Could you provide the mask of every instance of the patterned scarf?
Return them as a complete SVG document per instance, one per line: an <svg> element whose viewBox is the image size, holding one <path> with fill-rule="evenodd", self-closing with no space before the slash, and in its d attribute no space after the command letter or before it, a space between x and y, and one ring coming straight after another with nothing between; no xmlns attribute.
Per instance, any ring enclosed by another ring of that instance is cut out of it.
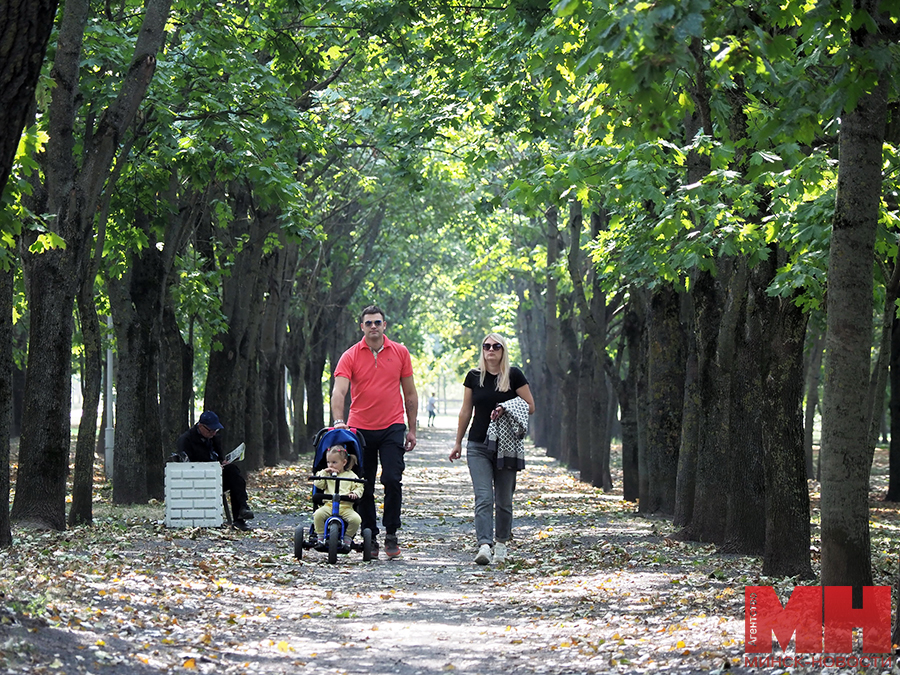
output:
<svg viewBox="0 0 900 675"><path fill-rule="evenodd" d="M525 467L524 454L524 438L528 430L529 414L528 405L520 396L499 404L507 411L497 419L490 422L487 433L487 447L489 451L496 452L497 469L521 470Z"/></svg>

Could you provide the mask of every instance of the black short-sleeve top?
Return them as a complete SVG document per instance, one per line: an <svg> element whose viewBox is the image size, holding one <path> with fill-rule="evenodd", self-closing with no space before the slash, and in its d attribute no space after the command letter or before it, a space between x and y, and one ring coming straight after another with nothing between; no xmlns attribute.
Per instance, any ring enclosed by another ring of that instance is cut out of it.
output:
<svg viewBox="0 0 900 675"><path fill-rule="evenodd" d="M476 369L470 370L464 381L464 386L472 390L472 400L474 408L474 416L468 432L468 441L485 442L492 410L500 403L513 399L517 396L516 391L529 383L522 372L518 367L510 367L510 391L502 392L496 390L496 384L497 376L486 372L483 386L479 385L480 371Z"/></svg>

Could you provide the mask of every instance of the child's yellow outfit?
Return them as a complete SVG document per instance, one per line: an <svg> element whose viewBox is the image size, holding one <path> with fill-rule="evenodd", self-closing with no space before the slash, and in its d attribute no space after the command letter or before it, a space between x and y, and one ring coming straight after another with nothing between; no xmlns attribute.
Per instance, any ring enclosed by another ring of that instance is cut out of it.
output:
<svg viewBox="0 0 900 675"><path fill-rule="evenodd" d="M346 523L345 538L352 538L358 531L361 524L361 517L353 508L353 502L340 501L339 506L339 513ZM321 539L324 534L325 522L332 514L332 504L329 500L316 510L313 517L315 530ZM335 482L327 469L322 469L315 476L328 476L329 480L316 480L313 485L329 494L334 494ZM341 481L339 486L341 495L354 494L358 497L362 495L363 489L363 483ZM346 470L336 475L340 478L360 479L353 471Z"/></svg>

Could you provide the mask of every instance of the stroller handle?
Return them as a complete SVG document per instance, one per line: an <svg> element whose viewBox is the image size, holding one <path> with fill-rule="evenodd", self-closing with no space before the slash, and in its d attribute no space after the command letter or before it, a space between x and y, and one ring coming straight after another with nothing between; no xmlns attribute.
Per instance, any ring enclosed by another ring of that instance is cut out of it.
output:
<svg viewBox="0 0 900 675"><path fill-rule="evenodd" d="M365 479L355 478L347 478L335 477L312 475L314 476L308 476L308 480L312 481L325 480L334 480L340 482L345 482L366 483Z"/></svg>
<svg viewBox="0 0 900 675"><path fill-rule="evenodd" d="M323 503L327 501L332 501L335 495L327 493L319 493L313 496L314 503ZM358 501L351 498L347 495L339 495L339 501L347 502L351 502Z"/></svg>

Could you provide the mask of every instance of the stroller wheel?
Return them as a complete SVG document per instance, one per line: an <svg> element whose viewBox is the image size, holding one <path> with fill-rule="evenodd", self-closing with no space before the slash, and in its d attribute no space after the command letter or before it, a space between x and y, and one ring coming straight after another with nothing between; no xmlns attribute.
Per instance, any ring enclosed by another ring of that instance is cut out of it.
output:
<svg viewBox="0 0 900 675"><path fill-rule="evenodd" d="M363 537L363 560L367 562L372 560L373 556L372 530L369 528L365 528L362 533Z"/></svg>
<svg viewBox="0 0 900 675"><path fill-rule="evenodd" d="M336 521L332 521L329 526L327 535L328 553L328 562L334 564L337 560L337 555L341 540L341 524Z"/></svg>
<svg viewBox="0 0 900 675"><path fill-rule="evenodd" d="M297 559L301 559L304 545L303 526L297 526L294 531L294 554Z"/></svg>

